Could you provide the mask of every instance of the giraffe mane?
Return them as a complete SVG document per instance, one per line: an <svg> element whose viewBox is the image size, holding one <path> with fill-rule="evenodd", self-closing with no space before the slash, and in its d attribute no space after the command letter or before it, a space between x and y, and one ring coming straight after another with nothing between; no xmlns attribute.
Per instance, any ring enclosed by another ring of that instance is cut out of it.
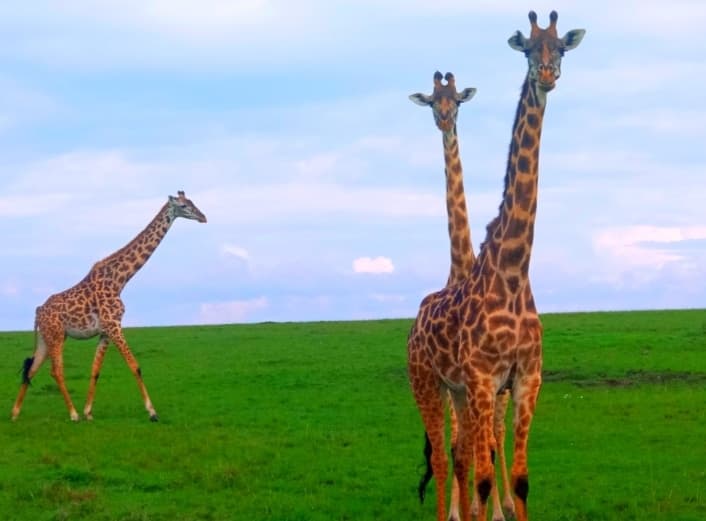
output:
<svg viewBox="0 0 706 521"><path fill-rule="evenodd" d="M505 176L503 181L504 185L502 197L498 210L498 215L490 221L486 227L486 237L481 245L481 251L483 251L488 243L492 241L492 236L500 225L500 217L509 186L511 167L512 169L512 158L515 151L513 147L517 146L513 135L510 143ZM518 104L512 129L517 127L519 120L521 116L522 104ZM530 89L529 78L526 78L521 89L521 98L525 97L527 93L527 89Z"/></svg>

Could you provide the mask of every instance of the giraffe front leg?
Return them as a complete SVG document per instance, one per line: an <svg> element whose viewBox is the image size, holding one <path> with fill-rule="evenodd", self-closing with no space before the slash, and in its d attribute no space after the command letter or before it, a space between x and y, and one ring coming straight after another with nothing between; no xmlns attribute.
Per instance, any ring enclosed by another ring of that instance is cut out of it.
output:
<svg viewBox="0 0 706 521"><path fill-rule="evenodd" d="M493 424L495 391L492 380L484 379L471 383L472 392L469 398L476 423L474 439L473 452L475 467L474 485L478 500L478 506L477 519L485 521L487 517L487 504L493 488L495 475L492 459L492 451L494 443L493 432Z"/></svg>
<svg viewBox="0 0 706 521"><path fill-rule="evenodd" d="M97 382L99 377L105 354L108 346L109 340L107 336L101 336L98 344L93 362L86 403L84 409L84 415L87 420L93 420L92 409Z"/></svg>
<svg viewBox="0 0 706 521"><path fill-rule="evenodd" d="M513 399L515 403L514 426L514 450L511 477L512 488L515 495L515 509L517 521L527 521L528 517L527 508L527 499L529 491L529 485L527 461L527 448L529 431L536 404L537 397L541 386L541 375L537 374L521 378L517 383L513 391Z"/></svg>
<svg viewBox="0 0 706 521"><path fill-rule="evenodd" d="M505 436L506 432L505 421L510 395L509 389L496 396L496 400L494 418L494 434L496 442L496 451L498 463L500 469L503 488L503 498L501 503L497 486L494 491L494 506L493 521L501 521L505 518L510 519L514 519L515 515L514 503L509 480L505 455Z"/></svg>
<svg viewBox="0 0 706 521"><path fill-rule="evenodd" d="M457 438L453 454L453 461L454 475L458 485L459 493L458 504L457 508L461 511L459 519L463 521L470 521L471 515L475 516L475 512L473 512L469 495L469 477L471 465L473 461L473 443L474 437L473 420L466 392L454 395L454 403L458 424Z"/></svg>
<svg viewBox="0 0 706 521"><path fill-rule="evenodd" d="M454 472L452 481L451 498L449 508L449 514L448 521L460 521L460 513L459 509L460 499L460 492L458 480ZM458 421L454 402L449 399L450 411L450 425L452 454L456 452L456 448L458 437Z"/></svg>
<svg viewBox="0 0 706 521"><path fill-rule="evenodd" d="M106 328L106 332L110 338L115 344L121 354L135 377L147 411L151 421L156 422L159 420L158 416L153 406L143 380L141 370L136 359L132 354L124 337L120 326L112 326Z"/></svg>

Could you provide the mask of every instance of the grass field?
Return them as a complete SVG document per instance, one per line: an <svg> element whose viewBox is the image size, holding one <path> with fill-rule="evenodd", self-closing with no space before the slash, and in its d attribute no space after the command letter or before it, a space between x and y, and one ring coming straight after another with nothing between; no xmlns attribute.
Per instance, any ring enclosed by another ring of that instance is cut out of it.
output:
<svg viewBox="0 0 706 521"><path fill-rule="evenodd" d="M426 504L420 505L415 492L422 466L423 429L406 378L406 340L410 319L365 322L307 323L132 329L126 332L161 420L150 424L131 374L115 349L108 352L97 391L93 422L72 423L46 364L35 378L17 423L8 420L20 381L19 368L32 349L32 333L1 333L0 385L7 420L0 423L0 520L258 520L297 521L434 519L434 487L430 486ZM545 315L545 378L530 438L530 516L536 521L637 519L699 521L706 519L706 310ZM68 341L65 352L67 382L78 410L83 408L95 341Z"/></svg>

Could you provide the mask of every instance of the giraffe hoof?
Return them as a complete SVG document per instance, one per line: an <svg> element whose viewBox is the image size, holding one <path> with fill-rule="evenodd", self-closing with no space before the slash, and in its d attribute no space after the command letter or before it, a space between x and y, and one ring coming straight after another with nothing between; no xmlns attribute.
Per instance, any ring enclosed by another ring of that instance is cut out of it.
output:
<svg viewBox="0 0 706 521"><path fill-rule="evenodd" d="M88 421L93 421L94 418L93 417L91 413L86 413L85 415L85 419Z"/></svg>
<svg viewBox="0 0 706 521"><path fill-rule="evenodd" d="M80 421L80 418L78 414L76 413L77 414L72 414L70 419L71 419L72 422L77 423Z"/></svg>
<svg viewBox="0 0 706 521"><path fill-rule="evenodd" d="M153 422L158 422L159 420L159 418L157 414L155 413L150 415L150 421Z"/></svg>

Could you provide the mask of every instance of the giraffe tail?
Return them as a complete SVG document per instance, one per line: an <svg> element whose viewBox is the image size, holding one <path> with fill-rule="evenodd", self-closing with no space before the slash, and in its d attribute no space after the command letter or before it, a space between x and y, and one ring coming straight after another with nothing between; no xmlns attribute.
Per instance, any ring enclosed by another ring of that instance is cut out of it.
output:
<svg viewBox="0 0 706 521"><path fill-rule="evenodd" d="M426 468L425 472L420 481L418 491L421 504L424 503L426 492L426 488L429 482L433 476L433 472L431 464L432 445L429 438L427 433L425 431L425 441L424 454L425 458Z"/></svg>
<svg viewBox="0 0 706 521"><path fill-rule="evenodd" d="M34 357L29 357L24 360L23 366L21 370L22 376L22 383L25 384L30 385L31 383L29 376L29 373L32 367L34 361Z"/></svg>
<svg viewBox="0 0 706 521"><path fill-rule="evenodd" d="M22 374L22 383L29 385L31 384L29 376L29 373L32 367L34 360L34 356L25 359L23 363L23 367L20 371ZM36 316L35 315L34 332L34 347L36 350L37 344L37 333L38 325ZM36 311L39 312L39 306Z"/></svg>

